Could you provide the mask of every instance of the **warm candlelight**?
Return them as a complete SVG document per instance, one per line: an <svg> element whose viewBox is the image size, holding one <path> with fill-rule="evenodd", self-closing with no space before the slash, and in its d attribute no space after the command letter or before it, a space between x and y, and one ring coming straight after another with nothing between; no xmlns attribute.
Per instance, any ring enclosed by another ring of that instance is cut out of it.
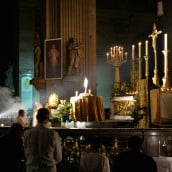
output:
<svg viewBox="0 0 172 172"><path fill-rule="evenodd" d="M129 53L125 52L125 60L127 60L127 54Z"/></svg>
<svg viewBox="0 0 172 172"><path fill-rule="evenodd" d="M91 94L91 89L90 90L89 88L88 93Z"/></svg>
<svg viewBox="0 0 172 172"><path fill-rule="evenodd" d="M135 45L132 45L132 60L134 60L135 52Z"/></svg>
<svg viewBox="0 0 172 172"><path fill-rule="evenodd" d="M138 57L141 58L141 42L139 42L138 45Z"/></svg>
<svg viewBox="0 0 172 172"><path fill-rule="evenodd" d="M145 55L148 56L148 40L146 40L145 43Z"/></svg>
<svg viewBox="0 0 172 172"><path fill-rule="evenodd" d="M88 80L85 76L84 83L85 92L84 90L85 94L87 91L88 84Z"/></svg>
<svg viewBox="0 0 172 172"><path fill-rule="evenodd" d="M78 91L75 91L75 96L78 97Z"/></svg>
<svg viewBox="0 0 172 172"><path fill-rule="evenodd" d="M168 50L168 37L167 39L168 35L167 33L165 34L164 35L164 50Z"/></svg>

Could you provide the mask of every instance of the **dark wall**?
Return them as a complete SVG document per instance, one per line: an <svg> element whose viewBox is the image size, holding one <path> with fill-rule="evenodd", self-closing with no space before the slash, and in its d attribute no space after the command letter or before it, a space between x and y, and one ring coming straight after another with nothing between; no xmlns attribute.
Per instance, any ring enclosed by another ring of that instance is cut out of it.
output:
<svg viewBox="0 0 172 172"><path fill-rule="evenodd" d="M114 1L110 0L110 3L104 4L101 0L97 2L97 46L97 93L103 96L104 102L104 107L110 107L110 98L114 91L114 65L108 64L106 58L106 54L112 46L116 45L120 45L124 46L125 51L127 51L128 55L127 63L120 65L120 82L130 82L131 75L130 71L131 61L131 48L132 44L135 44L135 52L136 58L138 53L137 50L139 40L142 42L142 55L144 55L144 40L148 39L148 35L152 32L153 27L153 23L157 20L156 17L156 5L155 1L142 1L142 0L138 2L133 0L132 1L126 0L116 0ZM151 41L150 39L150 44L151 46ZM151 47L150 45L150 51Z"/></svg>
<svg viewBox="0 0 172 172"><path fill-rule="evenodd" d="M17 95L18 93L18 76L16 75L18 72L18 2L17 0L13 1L14 0L5 1L7 0L2 0L1 3L1 15L0 13L1 19L1 50L0 73L0 86L4 86L5 80L7 79L7 75L5 74L10 64L13 66L13 70L15 74L13 77L14 79L14 84L16 92Z"/></svg>

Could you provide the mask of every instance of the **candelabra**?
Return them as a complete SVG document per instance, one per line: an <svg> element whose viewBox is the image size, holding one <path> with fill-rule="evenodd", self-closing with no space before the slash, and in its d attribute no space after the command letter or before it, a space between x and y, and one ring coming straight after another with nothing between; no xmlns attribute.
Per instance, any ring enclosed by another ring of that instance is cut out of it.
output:
<svg viewBox="0 0 172 172"><path fill-rule="evenodd" d="M124 55L124 48L121 46L115 46L112 48L110 48L110 52L107 53L107 61L108 63L113 65L115 67L114 74L114 86L115 94L119 94L120 92L120 65L127 62L127 53L126 51Z"/></svg>
<svg viewBox="0 0 172 172"><path fill-rule="evenodd" d="M148 64L149 60L149 56L147 55L146 54L144 58L145 60L145 76L147 80L149 77L149 65Z"/></svg>

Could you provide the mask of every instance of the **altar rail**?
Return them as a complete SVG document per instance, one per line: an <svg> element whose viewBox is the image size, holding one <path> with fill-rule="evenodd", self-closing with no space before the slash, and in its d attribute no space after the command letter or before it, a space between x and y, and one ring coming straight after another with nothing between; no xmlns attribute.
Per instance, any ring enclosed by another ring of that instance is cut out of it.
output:
<svg viewBox="0 0 172 172"><path fill-rule="evenodd" d="M149 129L131 128L87 128L83 129L73 128L69 129L63 128L51 127L51 129L56 130L60 135L62 139L63 157L63 161L57 167L58 171L71 172L79 172L79 161L81 156L84 151L87 151L91 136L96 136L102 138L102 142L101 153L107 155L110 161L110 166L112 167L116 156L120 152L126 150L127 146L127 142L128 138L134 135L138 135L142 137L144 141L144 149L145 153L153 157L172 157L172 128L153 128ZM0 137L4 134L9 131L9 127L0 127ZM30 128L26 128L26 130Z"/></svg>
<svg viewBox="0 0 172 172"><path fill-rule="evenodd" d="M172 128L152 128L148 129L132 128L90 128L80 129L76 128L68 129L63 128L51 127L51 129L58 131L62 139L63 145L65 140L67 144L67 146L72 147L76 140L78 142L79 148L81 150L85 149L86 145L89 144L89 140L90 136L98 136L102 139L103 143L107 150L107 151L111 151L111 150L114 145L116 141L117 144L117 149L118 152L123 151L125 150L127 146L127 139L133 135L139 135L143 138L144 142L144 151L149 155L153 157L156 157L160 155L167 156L172 156ZM8 131L9 127L0 127L0 135L2 135ZM168 150L168 154L165 153L163 149L164 149L164 144L166 145Z"/></svg>

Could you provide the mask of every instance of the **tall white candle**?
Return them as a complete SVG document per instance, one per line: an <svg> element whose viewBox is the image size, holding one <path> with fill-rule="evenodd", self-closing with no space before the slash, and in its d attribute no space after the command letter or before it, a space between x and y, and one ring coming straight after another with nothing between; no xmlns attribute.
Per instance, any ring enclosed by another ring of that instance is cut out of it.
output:
<svg viewBox="0 0 172 172"><path fill-rule="evenodd" d="M135 45L132 45L132 60L134 60L135 52Z"/></svg>
<svg viewBox="0 0 172 172"><path fill-rule="evenodd" d="M141 55L141 42L139 42L138 45L138 56L140 59Z"/></svg>
<svg viewBox="0 0 172 172"><path fill-rule="evenodd" d="M78 91L75 91L75 97L78 97Z"/></svg>
<svg viewBox="0 0 172 172"><path fill-rule="evenodd" d="M145 43L145 55L148 56L148 40L146 40Z"/></svg>
<svg viewBox="0 0 172 172"><path fill-rule="evenodd" d="M168 34L166 34L168 33L164 34L164 50L168 50Z"/></svg>
<svg viewBox="0 0 172 172"><path fill-rule="evenodd" d="M86 94L88 85L88 80L85 76L84 83L85 91L84 91Z"/></svg>

